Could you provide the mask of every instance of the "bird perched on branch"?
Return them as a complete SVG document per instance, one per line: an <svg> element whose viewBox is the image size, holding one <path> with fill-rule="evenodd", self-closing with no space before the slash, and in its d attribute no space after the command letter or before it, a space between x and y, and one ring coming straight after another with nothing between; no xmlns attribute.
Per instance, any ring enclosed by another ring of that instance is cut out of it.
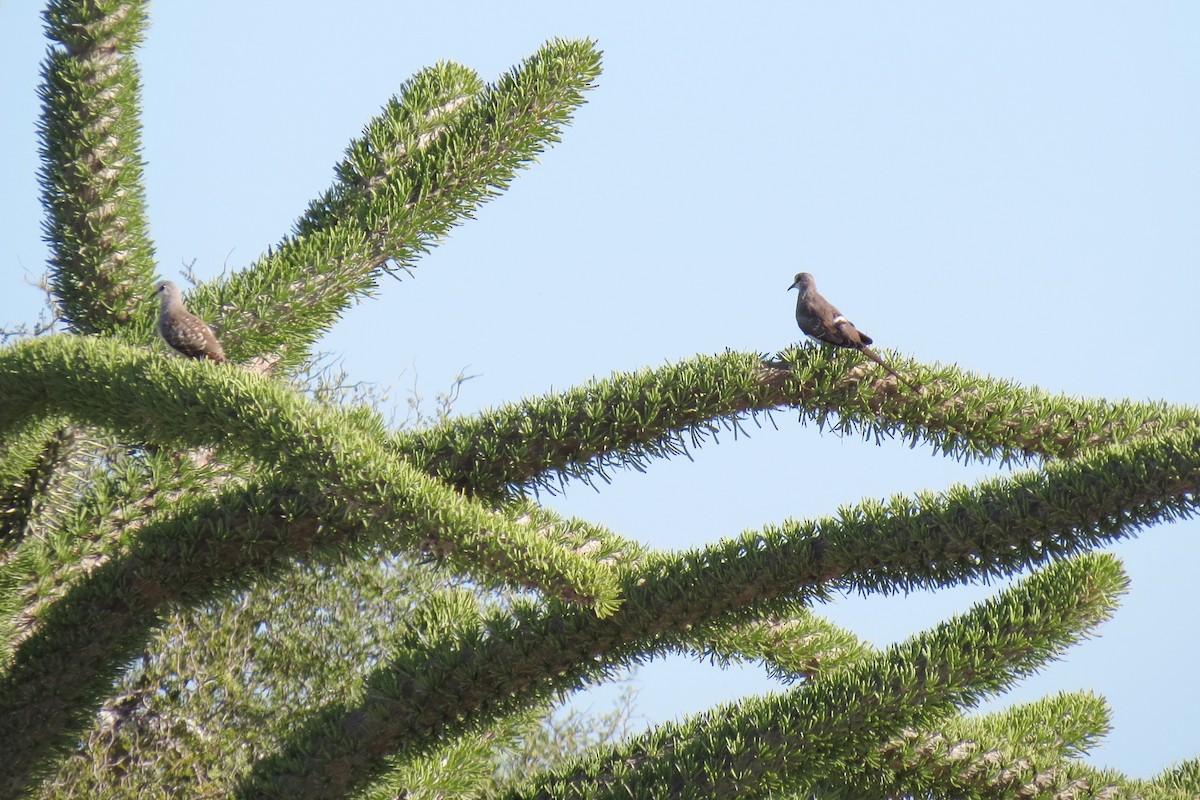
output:
<svg viewBox="0 0 1200 800"><path fill-rule="evenodd" d="M168 345L183 355L195 359L205 358L220 363L227 360L222 347L210 327L200 318L189 312L183 305L179 288L171 281L162 281L157 284L155 294L160 300L160 314L157 327L158 332Z"/></svg>
<svg viewBox="0 0 1200 800"><path fill-rule="evenodd" d="M868 346L873 342L872 338L861 332L827 300L817 291L814 278L810 273L797 273L790 289L799 289L796 310L796 320L803 333L821 342L835 346L856 349L881 366L896 378L912 388L918 390L914 384L904 378L878 356L876 352Z"/></svg>

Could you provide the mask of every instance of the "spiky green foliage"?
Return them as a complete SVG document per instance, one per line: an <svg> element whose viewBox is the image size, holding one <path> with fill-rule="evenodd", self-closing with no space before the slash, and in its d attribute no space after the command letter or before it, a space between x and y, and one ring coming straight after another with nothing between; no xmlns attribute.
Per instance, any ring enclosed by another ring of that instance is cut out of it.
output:
<svg viewBox="0 0 1200 800"><path fill-rule="evenodd" d="M353 302L370 293L382 271L407 270L452 227L470 216L479 205L504 190L520 168L531 163L548 144L553 143L599 72L599 55L590 42L555 40L494 84L484 86L471 70L445 62L415 75L348 148L346 158L337 168L337 182L309 207L293 232L248 268L224 282L208 284L188 298L191 308L226 331L225 348L233 359L265 358L271 365L294 367L306 357L310 345L332 325Z"/></svg>
<svg viewBox="0 0 1200 800"><path fill-rule="evenodd" d="M937 723L935 733L907 729L863 758L844 761L844 769L829 778L823 778L817 792L825 798L879 798L949 792L963 798L1029 797L1051 792L1071 795L1070 786L1081 777L1068 761L1100 739L1109 730L1109 711L1102 699L1088 693L1062 694L1001 712L969 718L954 718ZM1095 780L1093 788L1097 792L1111 791L1114 787Z"/></svg>
<svg viewBox="0 0 1200 800"><path fill-rule="evenodd" d="M1153 403L1111 402L1054 396L1034 388L1022 388L946 366L931 368L889 353L900 369L920 379L928 391L917 399L898 391L846 352L794 347L765 362L755 354L731 352L614 376L546 397L524 400L466 420L452 420L428 430L400 433L394 439L396 448L446 480L473 493L504 498L514 487L554 487L558 480L604 478L613 467L647 468L657 458L684 453L724 430L736 429L744 420L785 406L799 409L801 418L836 432L880 440L897 439L963 460L1027 461L1032 456L1073 457L1090 448L1199 424L1200 415L1193 409Z"/></svg>
<svg viewBox="0 0 1200 800"><path fill-rule="evenodd" d="M1091 556L1055 565L972 612L817 683L769 698L748 700L731 707L716 709L680 725L668 725L600 754L592 755L574 769L536 780L530 789L510 792L509 798L661 798L752 797L810 789L840 764L868 760L882 743L912 725L929 725L953 710L998 690L1032 670L1110 614L1126 582L1114 558Z"/></svg>
<svg viewBox="0 0 1200 800"><path fill-rule="evenodd" d="M1067 399L950 368L887 357L923 387L915 393L854 353L795 347L771 358L735 351L627 373L417 430L388 431L372 409L282 383L277 373L302 374L315 341L388 271L412 270L421 256L556 140L600 72L593 42L553 40L493 84L458 64L438 63L405 82L335 167L335 180L264 255L222 281L197 286L187 302L221 328L228 353L254 369L184 361L147 347L154 320L138 306L155 273L142 202L135 50L147 19L143 2L55 2L46 13L52 46L43 75L43 178L54 290L74 335L39 337L0 350L0 753L0 796L137 797L150 795L276 797L688 797L1185 797L1198 791L1194 760L1144 782L1088 767L1077 759L1108 730L1108 709L1088 693L1066 695L979 718L965 713L1093 631L1125 588L1119 564L1090 550L1196 510L1200 470L1200 416L1193 408ZM954 458L1021 462L1028 470L947 490L859 501L828 517L772 522L686 552L656 552L589 521L563 518L530 499L531 491L655 464L778 411L837 433L898 440ZM604 734L572 738L585 753L529 752L551 741L538 720L564 696L670 651L720 663L761 662L789 688L616 742ZM1026 580L957 618L881 653L815 615L813 603L843 590L893 594L1027 572Z"/></svg>
<svg viewBox="0 0 1200 800"><path fill-rule="evenodd" d="M133 55L146 25L145 3L110 0L103 2L51 2L45 13L48 36L54 43L44 65L42 94L43 196L47 212L45 232L52 251L51 270L56 296L71 327L81 333L109 332L136 321L141 298L147 294L156 267L147 231L140 145L140 77Z"/></svg>

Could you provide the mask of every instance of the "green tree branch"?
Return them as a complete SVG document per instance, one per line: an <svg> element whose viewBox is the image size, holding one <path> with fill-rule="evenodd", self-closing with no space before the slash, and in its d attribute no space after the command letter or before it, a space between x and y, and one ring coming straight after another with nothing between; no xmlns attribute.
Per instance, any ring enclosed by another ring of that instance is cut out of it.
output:
<svg viewBox="0 0 1200 800"><path fill-rule="evenodd" d="M141 154L140 78L133 52L141 42L146 24L146 3L135 0L109 0L93 3L58 1L50 3L45 13L48 37L55 42L43 66L41 139L43 200L47 212L46 239L51 248L51 279L64 316L73 330L82 333L111 332L139 318L141 300L147 293L156 268L147 229Z"/></svg>

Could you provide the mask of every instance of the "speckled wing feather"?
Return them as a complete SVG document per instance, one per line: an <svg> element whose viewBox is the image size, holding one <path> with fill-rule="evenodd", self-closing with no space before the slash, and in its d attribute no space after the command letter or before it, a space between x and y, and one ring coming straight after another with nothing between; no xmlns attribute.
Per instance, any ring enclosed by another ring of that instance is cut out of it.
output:
<svg viewBox="0 0 1200 800"><path fill-rule="evenodd" d="M186 357L197 359L207 359L217 362L227 361L223 348L209 326L201 319L184 308L178 288L171 281L163 281L158 286L156 293L161 299L161 308L158 323L158 332L167 344Z"/></svg>

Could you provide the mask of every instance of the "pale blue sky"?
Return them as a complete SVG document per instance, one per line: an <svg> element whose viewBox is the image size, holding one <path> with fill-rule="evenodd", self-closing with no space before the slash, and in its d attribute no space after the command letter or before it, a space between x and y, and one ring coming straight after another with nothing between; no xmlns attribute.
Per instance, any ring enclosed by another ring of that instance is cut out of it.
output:
<svg viewBox="0 0 1200 800"><path fill-rule="evenodd" d="M402 4L361 0L337 5L225 2L158 4L142 55L149 211L164 278L191 261L202 278L242 267L282 236L312 197L327 186L344 146L411 73L438 60L457 60L492 80L553 36L596 38L604 52L605 72L561 144L422 261L414 279L382 282L379 298L351 311L321 347L341 354L354 379L418 385L430 397L463 368L473 375L456 409L462 413L624 370L729 348L769 352L798 339L786 286L800 268L814 273L823 291L883 347L1070 395L1198 402L1196 310L1200 280L1200 6L1192 2L1008 4L911 3L683 4ZM790 516L819 515L860 499L972 481L995 470L962 466L918 449L824 436L780 412L776 424L639 473L622 474L601 492L578 486L551 504L659 547L685 548ZM1200 523L1160 526L1117 548L1133 578L1132 592L1102 633L998 703L1091 687L1109 698L1116 728L1093 760L1143 776L1199 751L1195 579ZM32 321L41 298L20 281L45 269L36 178L36 82L44 45L36 3L0 4L0 322ZM671 658L642 669L641 713L655 722L770 686L755 669L724 673ZM839 601L824 610L835 620L880 645L926 627L995 590L970 587L934 595Z"/></svg>

